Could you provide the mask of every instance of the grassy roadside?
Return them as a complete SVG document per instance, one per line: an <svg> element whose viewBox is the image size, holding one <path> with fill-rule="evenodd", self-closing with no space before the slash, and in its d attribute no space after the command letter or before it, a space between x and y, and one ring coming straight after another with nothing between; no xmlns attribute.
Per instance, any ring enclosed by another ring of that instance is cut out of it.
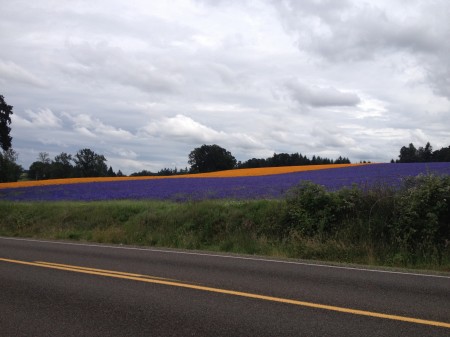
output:
<svg viewBox="0 0 450 337"><path fill-rule="evenodd" d="M0 235L56 239L66 239L110 243L115 243L193 249L203 249L241 253L256 253L272 255L275 244L262 233L272 231L267 227L276 226L280 223L275 217L282 206L280 201L208 201L181 203L156 201L127 201L75 202L44 202L30 203L0 202ZM287 253L279 253L285 257Z"/></svg>
<svg viewBox="0 0 450 337"><path fill-rule="evenodd" d="M165 201L139 201L65 202L0 202L0 235L52 239L64 239L97 242L204 250L339 262L359 264L427 269L450 272L450 247L435 248L434 243L411 246L411 240L403 242L405 230L393 226L392 219L400 219L402 224L410 221L400 212L393 212L393 206L402 210L398 205L405 196L390 196L386 190L367 193L357 189L344 190L339 192L327 192L318 185L307 184L296 188L285 200L262 200L244 201L222 200L178 203ZM407 203L407 211L412 207ZM413 215L407 214L414 221Z"/></svg>

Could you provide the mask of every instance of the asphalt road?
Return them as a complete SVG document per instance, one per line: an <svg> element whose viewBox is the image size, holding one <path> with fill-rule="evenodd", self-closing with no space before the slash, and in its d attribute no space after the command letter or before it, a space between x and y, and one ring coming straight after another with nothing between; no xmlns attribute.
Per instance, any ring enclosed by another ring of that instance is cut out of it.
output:
<svg viewBox="0 0 450 337"><path fill-rule="evenodd" d="M370 270L303 263L299 261L282 261L259 258L167 250L61 242L48 242L0 237L0 336L259 336L450 336L450 276Z"/></svg>

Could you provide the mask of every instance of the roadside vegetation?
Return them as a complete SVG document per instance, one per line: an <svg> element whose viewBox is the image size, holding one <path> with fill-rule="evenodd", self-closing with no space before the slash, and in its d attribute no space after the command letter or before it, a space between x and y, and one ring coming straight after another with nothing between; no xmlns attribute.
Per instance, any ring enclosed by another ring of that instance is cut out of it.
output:
<svg viewBox="0 0 450 337"><path fill-rule="evenodd" d="M193 249L353 263L450 271L450 176L424 175L406 179L401 187L378 186L367 189L356 186L328 192L323 186L307 182L294 187L282 199L268 200L212 200L179 202L155 201L48 202L0 202L0 235L54 239L65 239L109 243Z"/></svg>

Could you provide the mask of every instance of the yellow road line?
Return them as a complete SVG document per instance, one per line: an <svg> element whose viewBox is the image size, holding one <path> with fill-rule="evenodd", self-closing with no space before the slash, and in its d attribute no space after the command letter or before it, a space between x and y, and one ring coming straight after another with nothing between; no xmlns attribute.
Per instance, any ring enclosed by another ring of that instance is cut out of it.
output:
<svg viewBox="0 0 450 337"><path fill-rule="evenodd" d="M39 261L34 262L39 265L45 265L57 267L63 267L76 270L84 270L89 271L100 272L109 274L113 275L114 274L134 277L152 279L156 279L172 281L179 282L179 280L172 279L152 276L140 274L129 273L109 270L92 268L76 266L63 264L54 263Z"/></svg>
<svg viewBox="0 0 450 337"><path fill-rule="evenodd" d="M243 292L190 284L147 276L138 274L132 274L98 269L67 265L56 264L44 262L31 262L1 258L0 261L12 263L53 269L69 271L87 274L103 276L137 281L156 284L192 289L203 291L223 294L256 299L268 301L326 310L344 313L379 318L419 324L446 328L450 328L450 323L408 317L361 310L347 308L302 301Z"/></svg>

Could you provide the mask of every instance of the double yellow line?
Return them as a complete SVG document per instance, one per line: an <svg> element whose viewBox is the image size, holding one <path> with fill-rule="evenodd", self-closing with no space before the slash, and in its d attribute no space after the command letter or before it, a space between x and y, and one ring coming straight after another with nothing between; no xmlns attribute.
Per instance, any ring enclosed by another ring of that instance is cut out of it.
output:
<svg viewBox="0 0 450 337"><path fill-rule="evenodd" d="M68 271L86 274L102 276L136 281L164 285L222 294L275 302L299 306L332 311L349 314L365 316L425 325L446 328L450 328L450 323L420 319L416 318L374 312L327 305L315 303L275 297L251 293L223 289L192 284L170 279L150 276L146 275L129 273L100 269L69 265L37 261L33 262L0 258L0 261L17 264L53 269Z"/></svg>

